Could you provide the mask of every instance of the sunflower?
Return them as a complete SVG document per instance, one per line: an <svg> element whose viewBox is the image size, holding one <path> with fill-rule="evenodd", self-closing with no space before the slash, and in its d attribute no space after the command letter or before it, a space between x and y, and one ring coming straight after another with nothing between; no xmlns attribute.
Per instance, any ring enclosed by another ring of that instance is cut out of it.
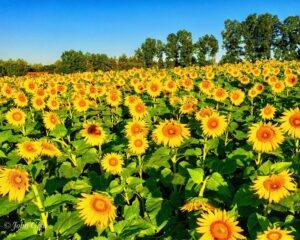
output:
<svg viewBox="0 0 300 240"><path fill-rule="evenodd" d="M215 138L222 135L225 131L227 127L227 122L224 116L222 116L217 113L213 113L208 117L203 118L201 124L202 122L202 128L204 135L206 135L210 137Z"/></svg>
<svg viewBox="0 0 300 240"><path fill-rule="evenodd" d="M204 211L214 211L216 208L209 203L208 204L207 200L200 198L194 198L189 200L179 209L183 212L187 211L188 212L201 210Z"/></svg>
<svg viewBox="0 0 300 240"><path fill-rule="evenodd" d="M149 146L147 139L140 135L136 135L138 136L131 137L129 141L129 147L130 151L137 155L141 155L145 153Z"/></svg>
<svg viewBox="0 0 300 240"><path fill-rule="evenodd" d="M178 147L183 143L184 139L189 138L190 136L190 131L185 125L178 122L172 119L170 120L166 120L158 125L154 131L153 132L153 136L157 139L156 143L161 144L165 145L164 146L168 145L170 147Z"/></svg>
<svg viewBox="0 0 300 240"><path fill-rule="evenodd" d="M52 97L50 98L49 98L47 102L47 106L51 111L58 110L60 106L60 102L58 101L59 100L53 97Z"/></svg>
<svg viewBox="0 0 300 240"><path fill-rule="evenodd" d="M21 92L17 93L14 99L14 103L19 107L26 107L28 104L28 100L25 94Z"/></svg>
<svg viewBox="0 0 300 240"><path fill-rule="evenodd" d="M86 138L85 139L86 142L91 145L94 146L102 145L105 139L106 135L103 129L99 124L95 123L85 123L83 126L83 128L85 129L81 130L81 135Z"/></svg>
<svg viewBox="0 0 300 240"><path fill-rule="evenodd" d="M52 131L57 125L58 124L60 123L60 120L56 113L52 112L45 112L43 115L43 120L45 128Z"/></svg>
<svg viewBox="0 0 300 240"><path fill-rule="evenodd" d="M282 117L281 118L282 123L281 125L281 129L285 132L292 137L296 138L300 138L300 109L298 108L294 108L296 109L291 109L284 112Z"/></svg>
<svg viewBox="0 0 300 240"><path fill-rule="evenodd" d="M232 103L236 106L238 106L243 102L245 97L245 93L242 90L238 89L236 90L235 90L231 92L230 92L229 96L230 94L230 99Z"/></svg>
<svg viewBox="0 0 300 240"><path fill-rule="evenodd" d="M122 95L121 91L117 90L118 89L114 89L112 90L108 93L106 97L106 101L110 106L115 107L119 106L121 104L122 100Z"/></svg>
<svg viewBox="0 0 300 240"><path fill-rule="evenodd" d="M213 97L215 101L221 102L225 101L228 96L228 93L222 88L218 88L214 89L213 93Z"/></svg>
<svg viewBox="0 0 300 240"><path fill-rule="evenodd" d="M130 96L126 96L125 98L124 105L128 107L133 104L137 101L141 101L141 100L138 96L134 95Z"/></svg>
<svg viewBox="0 0 300 240"><path fill-rule="evenodd" d="M122 166L124 163L120 154L114 153L109 153L104 156L100 163L101 163L102 168L106 171L114 175L119 174L122 172Z"/></svg>
<svg viewBox="0 0 300 240"><path fill-rule="evenodd" d="M4 196L8 194L9 201L16 201L20 202L24 199L25 195L25 192L28 191L29 185L29 176L27 172L23 170L17 168L11 169L0 168L0 195Z"/></svg>
<svg viewBox="0 0 300 240"><path fill-rule="evenodd" d="M203 107L205 108L201 108L198 112L195 113L195 118L197 121L201 121L203 118L208 117L213 113L213 109L210 107Z"/></svg>
<svg viewBox="0 0 300 240"><path fill-rule="evenodd" d="M32 105L34 109L39 111L40 110L44 109L46 105L44 99L40 97L36 96L32 98L31 101Z"/></svg>
<svg viewBox="0 0 300 240"><path fill-rule="evenodd" d="M249 88L248 95L250 98L256 98L254 97L258 96L259 92L254 88L251 88L250 90Z"/></svg>
<svg viewBox="0 0 300 240"><path fill-rule="evenodd" d="M284 82L280 81L275 82L272 86L272 92L274 93L278 93L278 94L282 92L283 90L284 92L285 87Z"/></svg>
<svg viewBox="0 0 300 240"><path fill-rule="evenodd" d="M146 105L141 101L136 101L135 103L129 106L129 110L132 117L138 119L142 119L148 114Z"/></svg>
<svg viewBox="0 0 300 240"><path fill-rule="evenodd" d="M12 109L6 113L6 118L9 124L16 126L21 126L25 124L26 114L21 110L17 108L13 108L15 109Z"/></svg>
<svg viewBox="0 0 300 240"><path fill-rule="evenodd" d="M194 112L196 108L196 104L195 104L191 102L184 102L180 108L180 113L185 114L190 114Z"/></svg>
<svg viewBox="0 0 300 240"><path fill-rule="evenodd" d="M268 228L267 230L257 236L257 240L294 240L294 238L291 234L290 236L291 231L283 230L279 228L274 226L273 228L269 227Z"/></svg>
<svg viewBox="0 0 300 240"><path fill-rule="evenodd" d="M95 225L101 228L105 228L112 222L113 222L116 216L116 208L113 203L108 196L101 193L97 193L95 192L92 194L87 194L83 193L77 205L77 210L78 210L81 217L84 221L85 224L89 226Z"/></svg>
<svg viewBox="0 0 300 240"><path fill-rule="evenodd" d="M83 98L76 98L74 102L74 107L76 111L81 112L86 112L89 108L89 101Z"/></svg>
<svg viewBox="0 0 300 240"><path fill-rule="evenodd" d="M270 152L274 150L284 141L284 137L280 128L275 125L273 125L270 123L255 123L257 124L253 124L250 128L249 135L249 141L253 143L253 149L259 152Z"/></svg>
<svg viewBox="0 0 300 240"><path fill-rule="evenodd" d="M39 156L41 152L41 147L39 143L34 141L25 141L25 142L17 144L18 149L18 153L22 158L26 159L27 163L29 164Z"/></svg>
<svg viewBox="0 0 300 240"><path fill-rule="evenodd" d="M41 151L41 155L51 157L49 158L60 157L62 155L61 151L54 145L50 142L46 140L45 141L41 141L40 143Z"/></svg>
<svg viewBox="0 0 300 240"><path fill-rule="evenodd" d="M268 104L263 108L261 110L260 116L261 115L263 119L265 119L269 120L274 118L274 115L276 110L274 106Z"/></svg>
<svg viewBox="0 0 300 240"><path fill-rule="evenodd" d="M161 93L162 89L162 85L160 81L154 80L150 82L149 82L147 86L147 91L148 95L152 97L153 98L158 97Z"/></svg>
<svg viewBox="0 0 300 240"><path fill-rule="evenodd" d="M168 92L175 93L177 90L177 83L174 81L170 79L169 81L168 79L168 81L164 83L164 90L166 90Z"/></svg>
<svg viewBox="0 0 300 240"><path fill-rule="evenodd" d="M131 137L138 135L142 135L144 138L147 135L148 131L145 121L141 120L134 120L130 122L125 126L125 129L126 137L130 138Z"/></svg>
<svg viewBox="0 0 300 240"><path fill-rule="evenodd" d="M202 81L199 86L200 90L208 95L209 95L211 91L214 87L214 85L211 81L207 80L203 81Z"/></svg>
<svg viewBox="0 0 300 240"><path fill-rule="evenodd" d="M285 82L286 86L290 87L294 87L297 83L298 82L297 75L291 74L289 75L285 78Z"/></svg>
<svg viewBox="0 0 300 240"><path fill-rule="evenodd" d="M253 185L251 188L255 191L259 198L268 200L269 202L273 202L277 203L279 202L286 197L289 196L291 191L295 191L297 187L295 182L291 175L288 171L284 171L278 174L274 174L267 176L258 176Z"/></svg>
<svg viewBox="0 0 300 240"><path fill-rule="evenodd" d="M243 235L239 234L243 231L238 225L238 221L236 221L235 217L230 217L226 211L216 209L207 213L202 213L200 218L197 219L197 224L200 226L196 228L196 232L203 234L200 240L214 240L219 239L219 240L223 239L230 240L243 239L247 239Z"/></svg>

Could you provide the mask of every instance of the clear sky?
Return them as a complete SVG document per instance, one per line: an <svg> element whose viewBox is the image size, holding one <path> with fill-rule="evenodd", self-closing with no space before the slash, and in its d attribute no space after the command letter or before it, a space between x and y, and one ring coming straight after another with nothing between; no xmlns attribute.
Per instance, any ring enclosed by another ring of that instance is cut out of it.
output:
<svg viewBox="0 0 300 240"><path fill-rule="evenodd" d="M38 63L49 64L60 58L61 52L71 49L94 53L105 53L110 56L118 56L122 54L133 55L135 51L147 37L157 38L165 41L168 34L172 32L176 32L182 28L192 32L194 41L206 34L212 34L216 36L221 47L221 33L226 19L244 20L251 13L267 13L276 14L282 21L286 16L300 15L300 0L210 0L206 1L202 0L195 1L159 0L96 1L86 0L0 0L0 59L22 58L31 63ZM221 49L217 58L223 53Z"/></svg>

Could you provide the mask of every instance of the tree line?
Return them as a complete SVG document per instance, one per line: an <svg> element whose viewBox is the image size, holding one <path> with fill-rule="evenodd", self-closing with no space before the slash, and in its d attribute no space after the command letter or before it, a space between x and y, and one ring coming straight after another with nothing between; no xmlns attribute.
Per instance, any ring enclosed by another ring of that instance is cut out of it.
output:
<svg viewBox="0 0 300 240"><path fill-rule="evenodd" d="M21 59L4 61L0 59L0 76L17 76L24 75L30 71L45 71L51 73L67 73L102 70L103 71L129 69L135 67L156 67L160 68L169 67L197 65L202 66L216 63L216 55L219 50L219 43L215 36L207 34L198 38L196 42L193 42L192 33L186 30L180 30L176 33L171 33L167 36L165 42L159 39L147 38L135 52L133 56L127 56L124 54L118 57L110 57L105 54L91 53L85 53L73 50L64 51L59 59L53 64L48 65L36 64L29 64L25 61ZM300 59L300 16L289 16L282 21L275 15L267 13L263 14L252 14L242 21L233 20L227 19L224 23L224 30L221 32L222 36L222 47L225 51L224 55L220 59L219 63L234 63L246 60L253 62L259 59L266 59L275 58L281 61Z"/></svg>

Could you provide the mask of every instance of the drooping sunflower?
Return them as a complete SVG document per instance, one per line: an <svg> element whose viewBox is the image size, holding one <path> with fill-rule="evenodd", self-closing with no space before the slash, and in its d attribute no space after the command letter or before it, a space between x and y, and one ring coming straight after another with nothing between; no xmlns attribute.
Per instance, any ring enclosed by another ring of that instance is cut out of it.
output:
<svg viewBox="0 0 300 240"><path fill-rule="evenodd" d="M263 119L265 119L269 120L274 118L274 115L276 110L274 106L272 105L267 104L264 108L261 109L261 111L260 115L261 115Z"/></svg>
<svg viewBox="0 0 300 240"><path fill-rule="evenodd" d="M257 124L253 124L250 128L250 131L248 132L249 136L249 140L248 141L253 143L253 149L259 152L270 152L274 150L284 141L284 137L280 128L275 125L271 123L255 123Z"/></svg>
<svg viewBox="0 0 300 240"><path fill-rule="evenodd" d="M54 130L54 129L57 125L58 124L60 123L60 120L57 114L53 112L45 112L43 115L43 120L45 128L51 131Z"/></svg>
<svg viewBox="0 0 300 240"><path fill-rule="evenodd" d="M274 226L275 227L268 227L268 229L262 233L257 236L257 240L294 240L294 238L291 234L290 236L291 231L283 230L278 227Z"/></svg>
<svg viewBox="0 0 300 240"><path fill-rule="evenodd" d="M12 109L6 113L6 118L9 124L16 126L21 126L25 124L26 116L26 114L21 110L17 108L13 108L15 109Z"/></svg>
<svg viewBox="0 0 300 240"><path fill-rule="evenodd" d="M28 165L29 164L39 156L41 152L41 147L39 143L35 141L25 141L25 142L17 144L18 150L18 154L27 161Z"/></svg>
<svg viewBox="0 0 300 240"><path fill-rule="evenodd" d="M92 194L87 194L83 193L77 205L77 210L78 210L81 217L84 221L85 224L89 226L95 225L101 228L105 228L112 222L113 222L116 216L116 208L111 200L108 196L101 193L97 193L95 192Z"/></svg>
<svg viewBox="0 0 300 240"><path fill-rule="evenodd" d="M184 139L186 139L190 137L190 131L186 126L185 124L182 124L172 119L170 120L166 120L158 125L157 125L155 130L153 132L153 137L154 135L156 139L156 143L171 147L178 147L183 143Z"/></svg>
<svg viewBox="0 0 300 240"><path fill-rule="evenodd" d="M141 120L134 120L126 124L125 129L126 137L130 138L137 135L142 135L144 138L147 135L148 131L145 121Z"/></svg>
<svg viewBox="0 0 300 240"><path fill-rule="evenodd" d="M130 138L129 141L129 147L130 151L137 155L141 155L145 153L149 146L148 141L146 138L141 135L137 135L135 136Z"/></svg>
<svg viewBox="0 0 300 240"><path fill-rule="evenodd" d="M274 174L267 176L258 176L251 187L259 197L259 198L268 200L269 202L273 202L277 203L279 202L286 197L290 195L290 192L295 191L297 187L297 186L294 180L291 176L292 175L288 171L284 171L278 174Z"/></svg>
<svg viewBox="0 0 300 240"><path fill-rule="evenodd" d="M16 168L12 169L4 168L0 168L0 195L4 196L8 194L9 201L16 201L20 202L24 199L25 195L25 192L28 191L29 185L29 177L27 172L23 170Z"/></svg>
<svg viewBox="0 0 300 240"><path fill-rule="evenodd" d="M187 211L188 212L201 210L204 211L214 211L216 208L214 206L207 202L207 200L202 198L194 198L189 200L179 209L183 212Z"/></svg>
<svg viewBox="0 0 300 240"><path fill-rule="evenodd" d="M141 101L136 101L135 103L129 106L129 110L132 117L138 119L143 119L148 113L146 105Z"/></svg>
<svg viewBox="0 0 300 240"><path fill-rule="evenodd" d="M243 102L245 98L245 94L242 90L238 89L236 90L235 90L231 92L230 92L229 96L230 94L230 99L232 103L236 106L238 106Z"/></svg>
<svg viewBox="0 0 300 240"><path fill-rule="evenodd" d="M294 108L296 109L291 109L284 112L282 117L281 118L282 123L281 126L282 130L292 137L296 138L300 138L300 109L298 108Z"/></svg>
<svg viewBox="0 0 300 240"><path fill-rule="evenodd" d="M86 142L91 145L94 146L102 145L105 139L106 135L103 129L99 124L95 123L85 123L83 126L83 130L81 130L81 135L86 138L85 139Z"/></svg>
<svg viewBox="0 0 300 240"><path fill-rule="evenodd" d="M202 119L202 124L201 126L203 133L209 137L215 138L222 135L225 131L227 129L227 125L228 125L225 117L216 113L214 113L209 116Z"/></svg>
<svg viewBox="0 0 300 240"><path fill-rule="evenodd" d="M122 166L124 163L120 154L114 153L109 153L104 156L100 163L103 169L108 172L114 175L119 174L122 172Z"/></svg>
<svg viewBox="0 0 300 240"><path fill-rule="evenodd" d="M41 151L41 155L50 157L51 158L58 157L62 155L61 151L53 144L50 142L46 140L40 142Z"/></svg>
<svg viewBox="0 0 300 240"><path fill-rule="evenodd" d="M217 240L215 239L224 240L228 240L247 239L243 235L239 234L244 230L238 226L238 221L233 217L228 216L227 212L220 210L216 209L207 213L202 213L200 218L197 219L197 223L199 227L195 228L197 232L203 234L200 240Z"/></svg>

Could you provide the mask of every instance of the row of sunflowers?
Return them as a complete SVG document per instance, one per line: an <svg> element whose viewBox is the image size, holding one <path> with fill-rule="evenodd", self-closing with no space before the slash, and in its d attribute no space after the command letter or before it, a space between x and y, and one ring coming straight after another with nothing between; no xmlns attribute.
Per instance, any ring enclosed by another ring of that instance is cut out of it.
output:
<svg viewBox="0 0 300 240"><path fill-rule="evenodd" d="M0 239L192 239L211 240L220 239L233 240L238 239L281 240L300 239L300 143L300 86L298 80L300 73L300 63L295 61L285 62L271 60L210 66L164 69L132 69L127 71L91 72L62 75L45 75L1 78L0 111Z"/></svg>

